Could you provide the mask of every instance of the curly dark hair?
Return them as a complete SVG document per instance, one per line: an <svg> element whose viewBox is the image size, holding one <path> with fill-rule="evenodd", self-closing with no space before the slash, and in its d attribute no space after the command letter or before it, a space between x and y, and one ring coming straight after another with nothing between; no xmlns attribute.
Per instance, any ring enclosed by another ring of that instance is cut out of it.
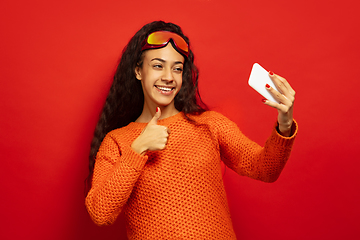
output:
<svg viewBox="0 0 360 240"><path fill-rule="evenodd" d="M136 120L142 113L144 102L144 96L141 84L141 81L137 80L135 74L135 67L142 67L143 53L140 46L150 33L161 30L173 32L181 36L189 44L189 53L188 57L184 56L185 57L182 86L179 92L174 99L174 104L176 109L183 112L188 120L193 122L188 115L199 114L207 110L206 106L202 101L198 89L198 70L194 63L194 55L190 48L190 44L189 40L183 33L181 29L178 25L171 23L167 23L163 21L154 21L143 26L131 39L123 51L119 64L115 73L113 82L101 113L100 118L96 126L89 156L89 175L86 181L86 194L91 186L91 181L95 163L95 159L101 143L107 133L115 129L123 127Z"/></svg>

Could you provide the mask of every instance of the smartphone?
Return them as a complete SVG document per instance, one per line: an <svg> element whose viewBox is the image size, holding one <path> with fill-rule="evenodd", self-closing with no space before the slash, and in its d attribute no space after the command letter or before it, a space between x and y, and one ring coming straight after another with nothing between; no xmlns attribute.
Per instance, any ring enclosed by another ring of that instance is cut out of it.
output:
<svg viewBox="0 0 360 240"><path fill-rule="evenodd" d="M264 85L268 84L273 88L277 90L278 90L274 84L269 76L267 71L261 66L257 63L254 63L251 72L248 83L251 87L268 100L279 103L279 101L275 100L271 94L268 91Z"/></svg>

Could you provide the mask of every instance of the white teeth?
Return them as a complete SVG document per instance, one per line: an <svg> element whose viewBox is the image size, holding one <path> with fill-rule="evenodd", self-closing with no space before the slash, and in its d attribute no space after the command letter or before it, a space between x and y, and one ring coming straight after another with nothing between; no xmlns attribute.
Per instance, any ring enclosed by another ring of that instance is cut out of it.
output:
<svg viewBox="0 0 360 240"><path fill-rule="evenodd" d="M164 87L156 86L157 88L163 91L168 91L168 92L172 90L172 88Z"/></svg>

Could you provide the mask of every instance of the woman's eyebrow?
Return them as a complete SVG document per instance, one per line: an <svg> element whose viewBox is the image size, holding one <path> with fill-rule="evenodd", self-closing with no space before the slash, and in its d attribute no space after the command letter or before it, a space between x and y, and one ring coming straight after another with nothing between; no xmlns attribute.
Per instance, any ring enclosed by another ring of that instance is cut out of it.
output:
<svg viewBox="0 0 360 240"><path fill-rule="evenodd" d="M161 62L167 62L163 59L159 58L154 58L150 61L154 61L157 60Z"/></svg>
<svg viewBox="0 0 360 240"><path fill-rule="evenodd" d="M150 60L150 62L153 61L157 60L158 61L165 63L166 61L166 60L159 58L154 58ZM185 64L181 61L175 61L174 64Z"/></svg>

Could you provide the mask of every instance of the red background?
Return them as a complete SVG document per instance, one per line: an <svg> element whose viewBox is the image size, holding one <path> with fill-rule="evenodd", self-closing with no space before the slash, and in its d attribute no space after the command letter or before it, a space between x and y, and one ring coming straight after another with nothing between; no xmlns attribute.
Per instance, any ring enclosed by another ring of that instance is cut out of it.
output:
<svg viewBox="0 0 360 240"><path fill-rule="evenodd" d="M246 135L261 144L266 140L276 119L276 111L262 104L260 96L246 84L252 64L256 62L288 79L296 91L295 115L300 127L290 160L276 183L268 184L238 176L227 169L224 178L235 229L238 239L353 239L359 235L359 134L359 58L360 48L358 3L354 0L332 1L289 1L273 0L230 1L210 0L155 1L75 0L70 1L24 0L14 1L2 0L0 4L0 27L1 75L0 98L1 109L0 126L0 151L1 157L0 178L1 189L0 220L0 239L125 239L125 229L122 217L111 227L98 227L92 223L84 207L84 180L87 175L87 160L90 140L122 49L131 37L143 24L160 19L177 23L190 38L200 72L200 87L203 99L211 108L224 114L236 122Z"/></svg>

